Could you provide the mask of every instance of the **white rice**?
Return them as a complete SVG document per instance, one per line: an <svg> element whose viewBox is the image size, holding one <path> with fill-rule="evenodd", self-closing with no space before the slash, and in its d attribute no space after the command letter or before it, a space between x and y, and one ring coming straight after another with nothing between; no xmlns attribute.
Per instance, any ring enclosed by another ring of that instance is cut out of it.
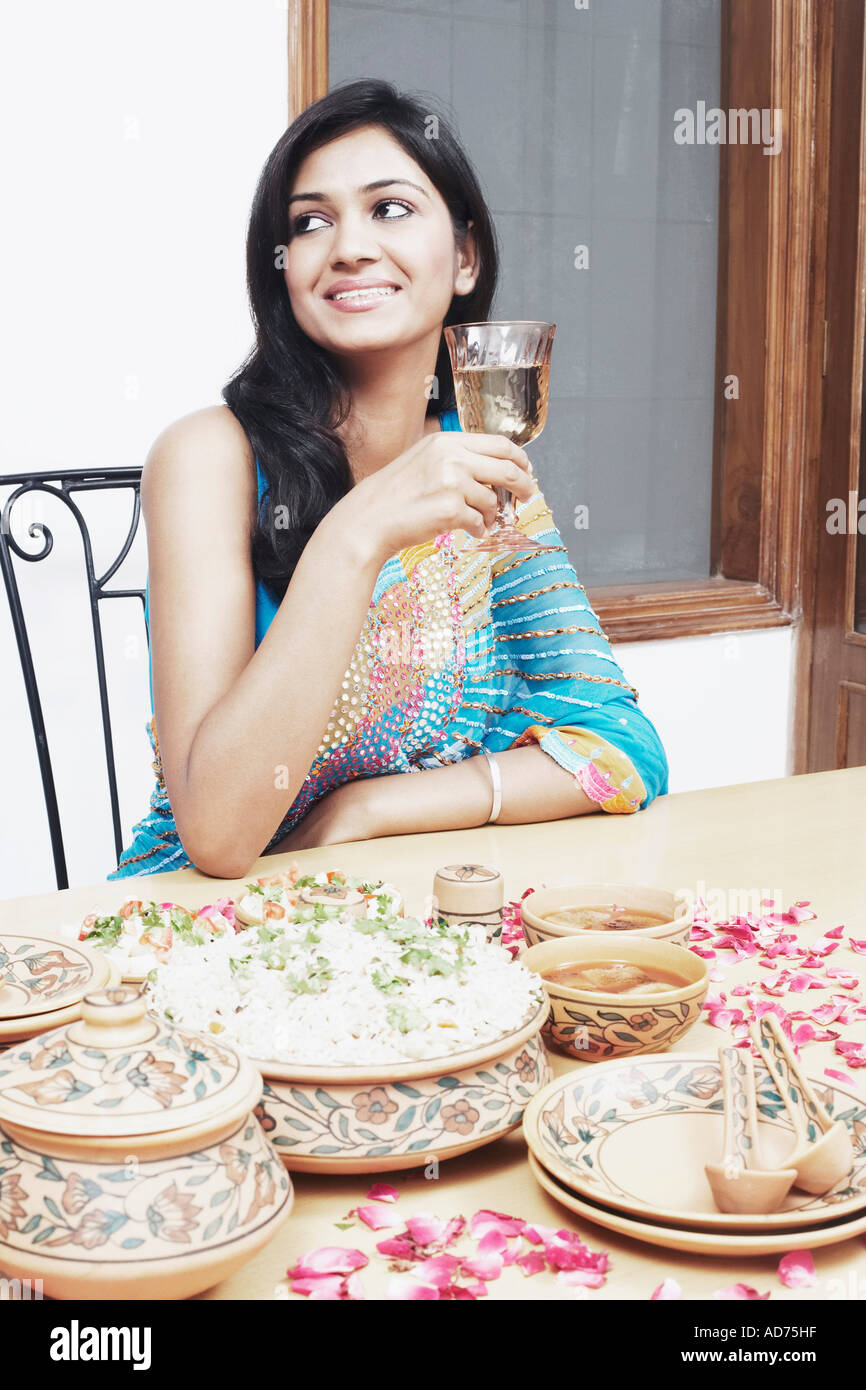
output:
<svg viewBox="0 0 866 1390"><path fill-rule="evenodd" d="M175 942L170 960L158 966L151 984L153 1007L176 1023L229 1042L253 1058L303 1065L360 1065L439 1057L493 1041L521 1026L544 995L539 978L486 939L483 927L430 928L416 919L387 916L374 922L334 917L256 927L200 945ZM428 973L437 964L455 973ZM319 941L304 940L311 925ZM386 992L374 980L392 985Z"/></svg>

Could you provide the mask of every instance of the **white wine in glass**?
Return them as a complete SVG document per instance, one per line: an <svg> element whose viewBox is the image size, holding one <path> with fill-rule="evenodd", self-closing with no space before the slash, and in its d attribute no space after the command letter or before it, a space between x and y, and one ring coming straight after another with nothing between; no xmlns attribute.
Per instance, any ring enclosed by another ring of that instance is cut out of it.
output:
<svg viewBox="0 0 866 1390"><path fill-rule="evenodd" d="M502 435L522 447L541 433L547 418L550 358L555 328L553 323L503 321L447 326L444 332L451 360L458 414L463 431ZM498 553L551 549L519 531L512 495L506 488L495 488L499 504L496 521L485 537L468 546L468 550Z"/></svg>

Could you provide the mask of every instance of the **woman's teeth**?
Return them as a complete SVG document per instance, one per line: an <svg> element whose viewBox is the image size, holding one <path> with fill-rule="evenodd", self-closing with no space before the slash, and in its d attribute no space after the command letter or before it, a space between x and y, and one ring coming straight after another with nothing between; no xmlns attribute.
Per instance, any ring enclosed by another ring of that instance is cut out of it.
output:
<svg viewBox="0 0 866 1390"><path fill-rule="evenodd" d="M331 296L335 300L350 300L357 301L379 297L390 296L396 292L396 287L392 286L386 287L376 287L360 290L341 292Z"/></svg>

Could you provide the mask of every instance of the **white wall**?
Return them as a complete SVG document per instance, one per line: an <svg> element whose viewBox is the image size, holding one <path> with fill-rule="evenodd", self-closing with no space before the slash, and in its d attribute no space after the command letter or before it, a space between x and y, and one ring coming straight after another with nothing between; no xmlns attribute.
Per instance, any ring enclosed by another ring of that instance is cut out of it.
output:
<svg viewBox="0 0 866 1390"><path fill-rule="evenodd" d="M72 6L51 0L36 7L16 6L1 96L6 149L6 253L0 266L5 311L3 444L0 472L140 464L155 434L171 419L213 401L252 340L244 284L244 228L256 177L286 121L286 13L274 0L153 0L145 8L88 0ZM624 645L616 651L670 752L672 791L785 775L792 633L772 631ZM56 554L22 575L37 665L44 673L42 688L73 884L104 878L114 865L93 671L81 668L90 618L75 585L74 532L61 511L46 507L23 518L44 521L56 534ZM49 890L54 884L37 764L7 606L0 596L0 725L4 741L0 897ZM153 780L144 728L149 712L143 626L135 604L121 604L106 618L125 830L146 811ZM110 559L107 541L122 525L124 498L118 495L94 514L98 568ZM142 583L146 556L140 543L115 583Z"/></svg>

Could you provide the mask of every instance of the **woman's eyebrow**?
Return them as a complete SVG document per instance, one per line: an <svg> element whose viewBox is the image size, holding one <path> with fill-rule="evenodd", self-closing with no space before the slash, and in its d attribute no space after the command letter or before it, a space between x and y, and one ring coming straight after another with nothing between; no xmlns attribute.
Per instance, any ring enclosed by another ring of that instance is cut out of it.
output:
<svg viewBox="0 0 866 1390"><path fill-rule="evenodd" d="M368 193L378 189L398 185L404 185L412 188L423 194L429 200L430 196L425 189L409 180L402 179L384 178L360 187L356 191L360 193ZM330 201L329 195L321 192L308 192L292 195L289 199L289 204L302 200Z"/></svg>

